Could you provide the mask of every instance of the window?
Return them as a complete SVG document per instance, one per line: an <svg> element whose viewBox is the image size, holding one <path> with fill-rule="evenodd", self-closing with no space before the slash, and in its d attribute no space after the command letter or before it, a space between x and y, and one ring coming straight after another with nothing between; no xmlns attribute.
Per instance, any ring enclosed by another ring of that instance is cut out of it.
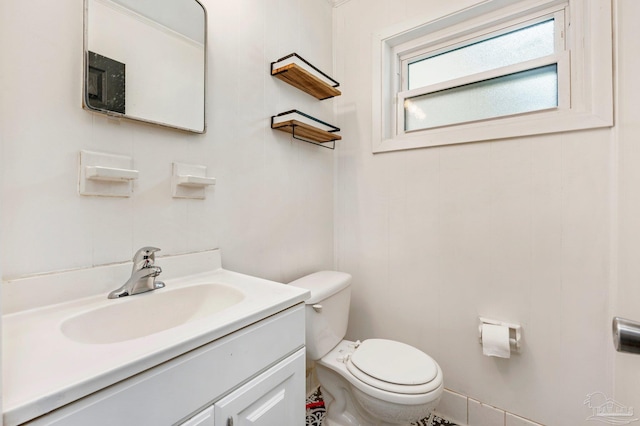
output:
<svg viewBox="0 0 640 426"><path fill-rule="evenodd" d="M558 13L553 17L544 17L542 22L527 23L523 28L509 28L506 33L497 32L491 33L477 40L467 40L460 46L449 48L442 52L438 51L400 56L402 73L403 91L398 94L400 113L398 124L405 132L558 107L558 71L559 53L564 52L563 30L556 31L556 23L562 27L563 13ZM545 64L541 65L541 57Z"/></svg>
<svg viewBox="0 0 640 426"><path fill-rule="evenodd" d="M609 0L517 1L492 0L466 10L422 24L408 23L404 29L395 28L379 35L374 42L374 142L374 152L476 141L612 125L611 10Z"/></svg>
<svg viewBox="0 0 640 426"><path fill-rule="evenodd" d="M558 107L558 98L557 65L553 64L528 70L513 73L451 88L429 92L405 98L406 94L398 94L401 107L399 125L404 121L404 132L498 117L548 109Z"/></svg>

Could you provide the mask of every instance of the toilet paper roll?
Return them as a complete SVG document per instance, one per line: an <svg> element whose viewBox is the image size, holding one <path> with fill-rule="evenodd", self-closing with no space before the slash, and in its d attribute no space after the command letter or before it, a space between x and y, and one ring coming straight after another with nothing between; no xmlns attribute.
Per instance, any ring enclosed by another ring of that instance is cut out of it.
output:
<svg viewBox="0 0 640 426"><path fill-rule="evenodd" d="M490 324L482 324L482 337L483 355L504 358L510 358L509 328L505 326Z"/></svg>

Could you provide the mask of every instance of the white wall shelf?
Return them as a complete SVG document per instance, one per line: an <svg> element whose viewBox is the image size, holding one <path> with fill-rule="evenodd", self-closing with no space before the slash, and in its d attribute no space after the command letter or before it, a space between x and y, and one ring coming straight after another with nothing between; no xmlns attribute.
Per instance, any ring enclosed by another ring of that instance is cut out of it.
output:
<svg viewBox="0 0 640 426"><path fill-rule="evenodd" d="M138 178L139 174L138 170L133 170L117 168L96 166L85 166L85 174L86 178L91 180L114 181L130 181Z"/></svg>
<svg viewBox="0 0 640 426"><path fill-rule="evenodd" d="M207 177L203 177L191 175L177 175L177 185L181 186L200 187L204 187L212 185L215 185L216 181L215 178Z"/></svg>
<svg viewBox="0 0 640 426"><path fill-rule="evenodd" d="M139 178L139 172L132 167L133 162L132 158L128 156L88 151L81 151L79 162L79 195L96 196L121 197L129 197L133 191L133 181Z"/></svg>
<svg viewBox="0 0 640 426"><path fill-rule="evenodd" d="M172 197L177 198L206 199L206 187L215 185L216 179L212 177L207 177L207 167L202 165L197 165L178 163L173 163L172 168Z"/></svg>

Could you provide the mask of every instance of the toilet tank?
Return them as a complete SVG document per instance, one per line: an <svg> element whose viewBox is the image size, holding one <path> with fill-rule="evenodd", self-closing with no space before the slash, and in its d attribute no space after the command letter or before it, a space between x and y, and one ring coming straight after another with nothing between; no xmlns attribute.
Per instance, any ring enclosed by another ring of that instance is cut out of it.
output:
<svg viewBox="0 0 640 426"><path fill-rule="evenodd" d="M350 303L350 291L351 275L346 273L334 271L318 271L288 284L310 290L312 296L305 302L306 326L306 347L307 357L313 360L320 359L338 344L344 338L347 329Z"/></svg>

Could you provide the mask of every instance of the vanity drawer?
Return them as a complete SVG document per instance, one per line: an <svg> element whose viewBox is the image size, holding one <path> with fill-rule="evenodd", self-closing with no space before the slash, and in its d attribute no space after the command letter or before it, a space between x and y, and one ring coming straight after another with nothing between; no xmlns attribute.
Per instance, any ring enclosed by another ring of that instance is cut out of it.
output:
<svg viewBox="0 0 640 426"><path fill-rule="evenodd" d="M25 424L32 425L74 425L110 426L115 425L156 426L176 424L219 399L298 350L304 347L304 332L305 326L304 303L295 306L187 353L58 409ZM301 373L304 378L304 367Z"/></svg>

